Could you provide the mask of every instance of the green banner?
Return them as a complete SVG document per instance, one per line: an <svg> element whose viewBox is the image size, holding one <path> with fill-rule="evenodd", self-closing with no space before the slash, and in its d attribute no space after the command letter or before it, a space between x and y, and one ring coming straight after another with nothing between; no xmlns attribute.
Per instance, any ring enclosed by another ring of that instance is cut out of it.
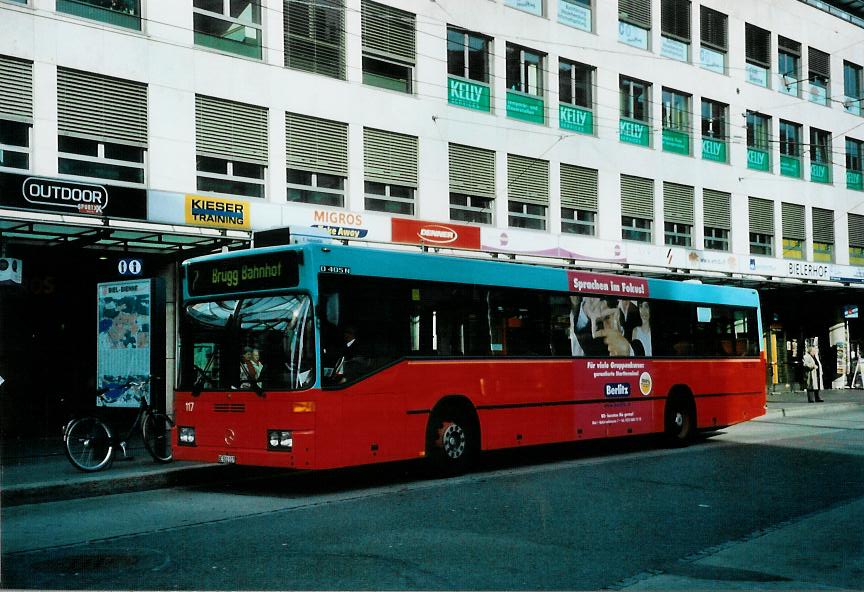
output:
<svg viewBox="0 0 864 592"><path fill-rule="evenodd" d="M831 183L830 174L830 169L827 165L820 163L811 163L811 181L819 183Z"/></svg>
<svg viewBox="0 0 864 592"><path fill-rule="evenodd" d="M801 162L799 158L795 157L781 155L780 160L780 174L787 177L801 178L802 174L801 167Z"/></svg>
<svg viewBox="0 0 864 592"><path fill-rule="evenodd" d="M635 121L621 119L619 126L619 138L621 142L625 142L642 146L650 146L650 129L648 125Z"/></svg>
<svg viewBox="0 0 864 592"><path fill-rule="evenodd" d="M861 172L855 171L847 171L846 175L847 177L847 189L860 190L858 191L864 190L864 176Z"/></svg>
<svg viewBox="0 0 864 592"><path fill-rule="evenodd" d="M727 148L725 142L707 138L702 138L702 159L707 160L724 163L727 162Z"/></svg>
<svg viewBox="0 0 864 592"><path fill-rule="evenodd" d="M593 114L591 111L564 104L559 104L559 128L586 134L594 134L593 121Z"/></svg>
<svg viewBox="0 0 864 592"><path fill-rule="evenodd" d="M480 84L456 78L448 77L448 102L453 105L488 112L490 111L490 90L488 85Z"/></svg>
<svg viewBox="0 0 864 592"><path fill-rule="evenodd" d="M686 155L690 155L690 141L689 134L684 133L668 129L663 129L663 150L669 152Z"/></svg>
<svg viewBox="0 0 864 592"><path fill-rule="evenodd" d="M747 155L747 165L749 169L764 171L770 171L770 165L769 152L752 148L748 148Z"/></svg>
<svg viewBox="0 0 864 592"><path fill-rule="evenodd" d="M532 123L542 124L545 122L544 109L544 100L540 98L512 92L507 92L506 104L507 116L513 118L518 119Z"/></svg>

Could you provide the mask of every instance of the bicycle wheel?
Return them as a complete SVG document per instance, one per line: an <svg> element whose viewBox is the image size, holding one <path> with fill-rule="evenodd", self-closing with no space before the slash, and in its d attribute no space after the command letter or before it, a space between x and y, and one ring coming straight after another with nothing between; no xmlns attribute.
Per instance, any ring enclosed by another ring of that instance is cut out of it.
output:
<svg viewBox="0 0 864 592"><path fill-rule="evenodd" d="M171 443L171 431L174 425L173 421L168 415L161 413L153 413L146 416L142 426L143 437L145 446L151 455L157 462L166 463L171 462L173 458L173 453Z"/></svg>
<svg viewBox="0 0 864 592"><path fill-rule="evenodd" d="M98 471L109 467L113 461L114 453L113 437L109 426L96 417L86 417L74 420L64 433L65 453L70 462L79 470L86 472Z"/></svg>

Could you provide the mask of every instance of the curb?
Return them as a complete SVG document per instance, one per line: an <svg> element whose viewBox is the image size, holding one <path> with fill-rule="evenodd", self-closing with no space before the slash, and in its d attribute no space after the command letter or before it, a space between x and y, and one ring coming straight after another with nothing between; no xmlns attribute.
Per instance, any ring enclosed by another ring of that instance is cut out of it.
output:
<svg viewBox="0 0 864 592"><path fill-rule="evenodd" d="M815 415L822 415L828 413L858 409L862 407L861 403L848 402L843 403L829 403L817 404L797 403L783 407L784 403L774 403L779 406L767 409L765 415L753 421L773 419L780 417L791 417Z"/></svg>
<svg viewBox="0 0 864 592"><path fill-rule="evenodd" d="M163 470L142 474L131 474L108 477L91 477L76 481L48 483L38 483L5 487L0 492L0 506L7 507L90 497L120 493L126 493L180 486L202 485L223 480L225 466L207 464L167 468Z"/></svg>

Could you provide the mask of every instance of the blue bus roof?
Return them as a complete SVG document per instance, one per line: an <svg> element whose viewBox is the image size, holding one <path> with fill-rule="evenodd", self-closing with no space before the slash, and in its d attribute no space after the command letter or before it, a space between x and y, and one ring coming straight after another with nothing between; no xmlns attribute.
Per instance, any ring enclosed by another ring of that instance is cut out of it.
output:
<svg viewBox="0 0 864 592"><path fill-rule="evenodd" d="M301 276L301 288L313 281L318 272L419 280L571 292L568 269L537 264L495 261L485 259L332 244L312 244L277 246L204 256L184 261L184 266L207 262L240 260L247 256L286 251L299 251L303 253ZM758 293L752 289L701 283L648 278L638 280L647 282L649 298L754 307L759 307ZM636 277L623 274L580 272L569 270L573 273L588 273L601 279L605 278L615 281ZM184 299L200 300L190 297L184 283ZM220 295L208 295L208 300Z"/></svg>

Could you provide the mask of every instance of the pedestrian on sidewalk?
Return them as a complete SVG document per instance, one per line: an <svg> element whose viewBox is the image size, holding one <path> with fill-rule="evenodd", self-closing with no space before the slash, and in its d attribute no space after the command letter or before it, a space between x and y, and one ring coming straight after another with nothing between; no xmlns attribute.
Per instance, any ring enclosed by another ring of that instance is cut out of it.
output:
<svg viewBox="0 0 864 592"><path fill-rule="evenodd" d="M808 402L824 402L820 396L819 392L823 387L823 380L822 367L818 355L818 349L815 345L811 345L804 354L803 358L803 362L805 378L805 385L807 392Z"/></svg>

